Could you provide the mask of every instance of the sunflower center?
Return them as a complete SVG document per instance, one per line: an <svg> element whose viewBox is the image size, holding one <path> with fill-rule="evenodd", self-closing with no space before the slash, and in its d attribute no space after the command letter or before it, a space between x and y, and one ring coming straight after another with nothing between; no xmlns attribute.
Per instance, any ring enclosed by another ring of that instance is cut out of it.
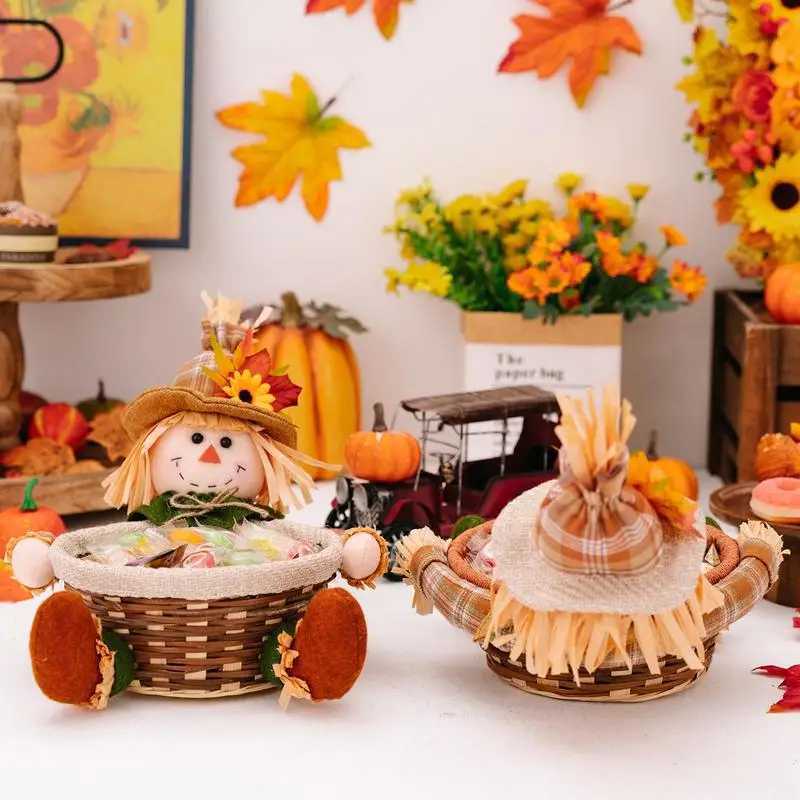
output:
<svg viewBox="0 0 800 800"><path fill-rule="evenodd" d="M793 10L800 8L800 0L781 0L781 4L787 9Z"/></svg>
<svg viewBox="0 0 800 800"><path fill-rule="evenodd" d="M252 393L248 390L241 390L238 394L238 398L241 402L248 403L252 403L253 399Z"/></svg>
<svg viewBox="0 0 800 800"><path fill-rule="evenodd" d="M796 184L787 182L778 182L773 188L771 192L771 200L777 209L784 211L789 211L800 203L800 191ZM800 5L800 0L795 1Z"/></svg>

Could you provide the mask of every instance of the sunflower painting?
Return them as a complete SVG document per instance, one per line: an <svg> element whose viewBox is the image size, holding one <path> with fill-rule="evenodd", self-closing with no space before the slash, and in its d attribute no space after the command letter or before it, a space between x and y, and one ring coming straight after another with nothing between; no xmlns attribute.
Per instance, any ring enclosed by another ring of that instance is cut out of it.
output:
<svg viewBox="0 0 800 800"><path fill-rule="evenodd" d="M64 39L65 59L57 73L45 82L18 85L22 106L20 130L23 192L28 205L59 218L59 230L65 242L106 241L125 238L147 246L188 247L189 104L191 67L193 0L0 0L0 18L35 18L49 21ZM52 35L43 27L0 26L0 72L7 77L43 74L56 61L57 47Z"/></svg>
<svg viewBox="0 0 800 800"><path fill-rule="evenodd" d="M741 277L766 279L776 266L800 260L800 0L727 0L719 5L719 14L727 21L720 35L718 26L709 25L707 4L699 1L681 5L685 18L694 16L699 24L695 28L691 71L678 86L693 107L688 138L703 156L707 167L696 175L701 180L709 177L722 189L716 204L717 220L722 224L733 222L741 227L737 243L726 255Z"/></svg>

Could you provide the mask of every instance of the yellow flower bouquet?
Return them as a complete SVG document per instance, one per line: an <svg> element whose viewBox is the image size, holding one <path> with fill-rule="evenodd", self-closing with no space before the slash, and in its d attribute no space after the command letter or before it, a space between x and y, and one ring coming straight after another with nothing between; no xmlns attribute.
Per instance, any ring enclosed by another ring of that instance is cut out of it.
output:
<svg viewBox="0 0 800 800"><path fill-rule="evenodd" d="M407 266L404 270L386 269L387 290L397 292L400 286L446 298L467 311L521 311L525 317L554 321L563 314L621 313L626 320L657 311L669 311L698 299L708 280L701 270L676 259L670 271L659 262L671 247L687 243L685 237L673 226L662 226L663 246L657 255L649 253L646 243L634 239L635 212L649 187L632 183L628 188L632 203L593 192L575 193L583 178L568 172L555 182L566 198L566 210L559 217L546 200L525 198L527 183L521 179L510 184L497 194L483 196L465 195L445 206L438 200L429 184L402 192L397 202L395 223L385 230L397 236Z"/></svg>
<svg viewBox="0 0 800 800"><path fill-rule="evenodd" d="M735 223L741 228L736 245L725 255L742 277L766 279L775 266L800 260L800 5L794 0L731 0L714 4L718 16L726 18L722 38L714 28L703 25L710 12L705 3L682 0L677 4L683 20L699 22L694 32L694 54L685 60L694 69L677 85L693 108L686 137L705 158L707 169L696 173L698 181L710 177L722 190L715 204L719 224Z"/></svg>

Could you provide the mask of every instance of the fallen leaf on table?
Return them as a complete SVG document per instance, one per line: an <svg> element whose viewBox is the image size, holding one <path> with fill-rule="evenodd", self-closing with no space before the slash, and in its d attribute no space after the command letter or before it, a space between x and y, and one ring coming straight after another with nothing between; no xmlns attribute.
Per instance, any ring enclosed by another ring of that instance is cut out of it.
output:
<svg viewBox="0 0 800 800"><path fill-rule="evenodd" d="M324 218L329 205L329 183L343 179L338 149L359 149L372 146L362 131L338 116L324 116L334 100L322 106L305 78L295 74L289 95L271 91L262 91L262 103L252 102L231 106L216 113L218 118L227 127L264 135L265 141L236 148L231 154L244 165L235 202L237 207L248 206L270 197L281 203L287 198L298 180L302 178L301 195L308 211L317 222Z"/></svg>
<svg viewBox="0 0 800 800"><path fill-rule="evenodd" d="M753 672L765 675L769 677L779 677L783 679L778 688L783 690L783 696L768 709L768 713L777 713L800 709L800 664L785 668L772 665L765 665L754 669Z"/></svg>
<svg viewBox="0 0 800 800"><path fill-rule="evenodd" d="M372 9L376 25L386 40L391 39L396 31L399 18L399 10L401 3L411 3L415 0L372 0ZM354 14L364 6L366 0L308 0L306 14L322 13L338 9L344 9L348 15Z"/></svg>
<svg viewBox="0 0 800 800"><path fill-rule="evenodd" d="M568 79L571 92L578 107L583 106L599 75L609 73L611 53L614 48L620 48L639 55L642 51L642 43L630 22L623 17L608 15L610 0L531 0L550 11L550 16L519 15L513 19L520 32L519 38L513 43L499 67L499 72L515 73L533 71L542 79L550 78L571 59Z"/></svg>

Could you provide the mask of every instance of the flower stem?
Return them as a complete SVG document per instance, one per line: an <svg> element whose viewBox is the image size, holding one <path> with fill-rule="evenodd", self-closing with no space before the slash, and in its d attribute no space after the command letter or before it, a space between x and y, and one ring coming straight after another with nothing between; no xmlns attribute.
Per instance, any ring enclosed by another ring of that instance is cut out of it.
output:
<svg viewBox="0 0 800 800"><path fill-rule="evenodd" d="M606 13L611 13L631 4L635 0L619 0L619 2L609 6L605 9Z"/></svg>

